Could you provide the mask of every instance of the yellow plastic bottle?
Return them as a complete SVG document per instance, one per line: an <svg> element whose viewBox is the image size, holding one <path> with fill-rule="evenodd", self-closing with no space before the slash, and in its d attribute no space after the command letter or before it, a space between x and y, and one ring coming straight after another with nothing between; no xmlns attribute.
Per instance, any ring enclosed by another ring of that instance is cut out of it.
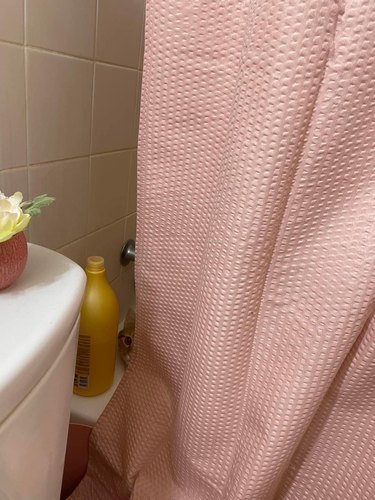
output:
<svg viewBox="0 0 375 500"><path fill-rule="evenodd" d="M111 386L113 379L115 364L119 314L119 308L117 299L105 276L104 259L99 256L88 257L86 270L87 282L81 309L80 325L77 356L74 383L74 393L83 396L93 396L103 393Z"/></svg>

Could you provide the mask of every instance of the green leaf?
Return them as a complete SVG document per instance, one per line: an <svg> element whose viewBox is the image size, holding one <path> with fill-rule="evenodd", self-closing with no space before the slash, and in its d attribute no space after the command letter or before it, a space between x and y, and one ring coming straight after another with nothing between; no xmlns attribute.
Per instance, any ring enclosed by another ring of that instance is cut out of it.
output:
<svg viewBox="0 0 375 500"><path fill-rule="evenodd" d="M22 211L25 213L31 216L36 216L41 214L41 210L38 208L34 207L30 207Z"/></svg>
<svg viewBox="0 0 375 500"><path fill-rule="evenodd" d="M28 201L21 204L21 206L23 213L28 214L32 216L40 215L41 211L41 208L45 207L51 204L56 199L45 194L35 197L32 201Z"/></svg>

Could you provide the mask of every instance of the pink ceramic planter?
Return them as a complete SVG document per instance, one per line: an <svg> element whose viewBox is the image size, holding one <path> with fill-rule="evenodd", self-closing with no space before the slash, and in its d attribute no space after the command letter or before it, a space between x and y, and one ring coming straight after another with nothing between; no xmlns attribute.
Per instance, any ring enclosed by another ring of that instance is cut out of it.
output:
<svg viewBox="0 0 375 500"><path fill-rule="evenodd" d="M0 290L9 287L22 273L26 265L28 252L26 239L24 233L22 232L13 236L10 240L0 243Z"/></svg>

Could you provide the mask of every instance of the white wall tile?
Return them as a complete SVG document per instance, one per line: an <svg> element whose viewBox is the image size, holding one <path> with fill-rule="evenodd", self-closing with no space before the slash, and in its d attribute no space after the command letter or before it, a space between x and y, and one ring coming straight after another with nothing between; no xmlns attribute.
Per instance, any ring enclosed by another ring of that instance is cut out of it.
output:
<svg viewBox="0 0 375 500"><path fill-rule="evenodd" d="M91 58L93 58L95 33L96 0L27 0L27 29L26 36L27 44L69 54Z"/></svg>
<svg viewBox="0 0 375 500"><path fill-rule="evenodd" d="M24 48L4 43L0 43L0 169L3 169L16 166L21 166L26 164L26 113L25 90L25 73L24 52Z"/></svg>
<svg viewBox="0 0 375 500"><path fill-rule="evenodd" d="M120 275L120 256L124 235L124 218L118 221L95 232L90 234L87 238L87 256L96 255L100 255L104 257L105 261L106 275L108 280L111 281Z"/></svg>
<svg viewBox="0 0 375 500"><path fill-rule="evenodd" d="M126 194L129 181L130 169L132 161L132 151L130 151L98 155L91 158L90 192L89 213L89 226L90 230L94 230L106 225L126 215L127 205L127 198Z"/></svg>
<svg viewBox="0 0 375 500"><path fill-rule="evenodd" d="M24 200L28 200L28 172L26 167L21 168L14 168L0 171L0 191L1 191L8 196L12 195L15 191L20 191L23 195Z"/></svg>
<svg viewBox="0 0 375 500"><path fill-rule="evenodd" d="M57 249L58 252L64 255L70 259L75 262L83 268L86 266L86 260L87 262L86 253L86 241L85 237L75 241L67 245Z"/></svg>
<svg viewBox="0 0 375 500"><path fill-rule="evenodd" d="M135 147L136 141L134 129L136 106L137 87L138 71L100 64L96 64L95 73L94 100L92 152L97 153Z"/></svg>
<svg viewBox="0 0 375 500"><path fill-rule="evenodd" d="M132 239L136 241L136 215L135 213L125 218L124 243L125 243L130 239ZM134 273L134 262L130 262L127 266L123 267L124 270L132 270Z"/></svg>
<svg viewBox="0 0 375 500"><path fill-rule="evenodd" d="M141 100L142 94L142 83L143 73L139 70L138 75L136 101L135 111L134 115L133 124L133 141L137 146L138 142L139 129L140 119Z"/></svg>
<svg viewBox="0 0 375 500"><path fill-rule="evenodd" d="M0 39L6 41L18 43L23 43L24 37L24 13L23 0L0 0Z"/></svg>
<svg viewBox="0 0 375 500"><path fill-rule="evenodd" d="M134 213L136 211L137 199L137 152L132 150L132 155L131 162L129 180L129 187L127 195L127 214Z"/></svg>
<svg viewBox="0 0 375 500"><path fill-rule="evenodd" d="M123 306L134 305L134 265L121 269L119 261L120 250L126 238L135 237L136 214L125 216L136 209L135 184L136 179L135 154L139 108L139 78L141 74L137 69L142 67L142 40L144 9L144 0L98 0L97 59L116 65L96 63L95 101L93 95L94 63L79 58L94 58L96 7L97 0L26 0L26 83L24 48L7 43L24 44L24 0L0 0L0 189L8 195L19 189L26 199L45 192L55 196L56 202L45 209L39 218L33 218L28 230L31 241L56 249L83 266L88 255L101 254L105 257L108 279L113 282ZM89 153L94 153L90 179ZM28 127L28 139L26 135L26 118ZM91 124L92 111L95 120Z"/></svg>
<svg viewBox="0 0 375 500"><path fill-rule="evenodd" d="M141 43L139 59L138 68L143 71L144 59L145 38L144 28L143 29L141 37Z"/></svg>
<svg viewBox="0 0 375 500"><path fill-rule="evenodd" d="M129 308L135 309L135 294L134 273L132 269L122 268L120 276L111 282L111 285L117 296L119 302L120 310L120 320L124 319Z"/></svg>
<svg viewBox="0 0 375 500"><path fill-rule="evenodd" d="M144 20L144 0L98 0L98 23L96 49L96 58L102 61L138 68Z"/></svg>
<svg viewBox="0 0 375 500"><path fill-rule="evenodd" d="M37 163L72 157L83 156L89 153L90 145L90 136L93 64L89 62L69 57L28 49L27 60L28 121L29 149L29 163Z"/></svg>
<svg viewBox="0 0 375 500"><path fill-rule="evenodd" d="M134 268L134 261L129 264L121 267L120 282L116 284L116 292L118 295L122 310L124 311L124 316L130 307L134 309L136 305L135 287ZM130 239L136 240L136 214L133 214L125 218L124 244L125 242Z"/></svg>
<svg viewBox="0 0 375 500"><path fill-rule="evenodd" d="M137 217L135 213L134 214L127 216L125 220L125 238L124 236L125 241L129 239L136 239L136 229Z"/></svg>
<svg viewBox="0 0 375 500"><path fill-rule="evenodd" d="M70 160L29 167L29 189L30 197L45 193L55 197L56 201L51 205L45 208L40 216L33 218L30 224L30 241L55 249L59 248L80 237L87 232L89 185L89 158Z"/></svg>

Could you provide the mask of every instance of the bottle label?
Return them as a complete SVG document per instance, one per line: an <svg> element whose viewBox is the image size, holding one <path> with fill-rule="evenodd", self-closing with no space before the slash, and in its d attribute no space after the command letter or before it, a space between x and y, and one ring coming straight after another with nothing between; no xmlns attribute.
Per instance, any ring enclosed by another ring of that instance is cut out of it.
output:
<svg viewBox="0 0 375 500"><path fill-rule="evenodd" d="M91 340L91 336L79 335L78 344L75 373L74 382L74 386L80 389L89 389L89 378L90 360Z"/></svg>

